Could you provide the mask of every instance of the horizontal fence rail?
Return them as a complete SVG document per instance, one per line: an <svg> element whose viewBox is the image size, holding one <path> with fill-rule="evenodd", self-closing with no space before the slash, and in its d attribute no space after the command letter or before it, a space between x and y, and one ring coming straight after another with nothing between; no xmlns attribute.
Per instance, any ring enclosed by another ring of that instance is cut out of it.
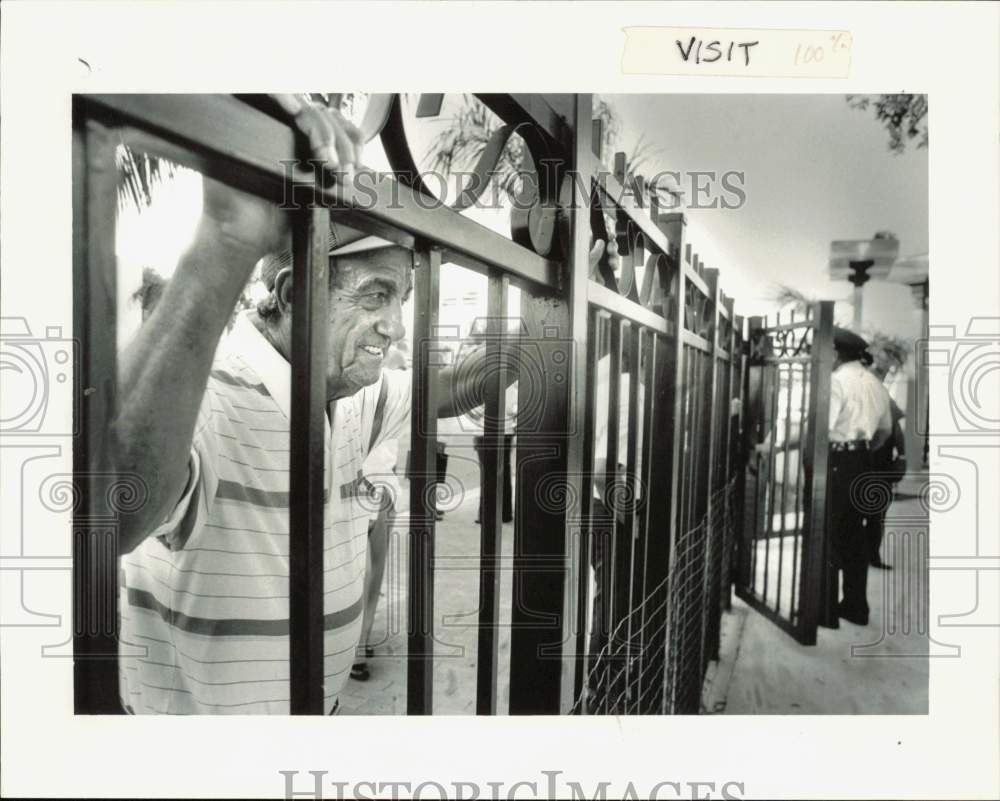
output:
<svg viewBox="0 0 1000 801"><path fill-rule="evenodd" d="M289 713L324 714L337 699L324 682L324 475L331 444L324 441L327 296L327 228L331 219L361 234L374 234L412 252L414 306L407 630L407 712L433 713L436 436L441 394L458 391L440 380L438 309L442 264L455 263L488 276L487 376L476 390L485 406L483 493L480 535L476 712L495 715L499 705L503 407L508 383L518 380L517 479L510 642L510 713L669 714L698 712L707 664L718 657L721 613L729 605L732 566L747 556L744 498L744 387L762 387L764 405L777 403L773 385L748 378L743 320L688 240L684 215L663 212L641 177L626 174L620 153L611 172L604 169L590 95L482 95L477 97L523 138L539 177L532 214L513 222L511 239L490 231L446 205L427 203L427 190L405 169L414 165L403 123L402 96L377 96L362 128L366 138L381 137L394 171L386 176L367 172L346 184L297 171L292 220L295 270L289 482ZM120 712L114 617L118 595L117 537L99 501L105 488L93 477L110 469L103 441L117 412L114 243L116 147L122 145L167 159L277 203L288 200L290 168L309 148L290 121L270 112L263 96L151 95L82 95L74 99L75 332L84 346L78 375L85 392L73 465L84 499L73 522L76 540L76 711ZM507 289L521 288L520 335L508 333ZM621 262L588 260L594 238L617 242ZM422 95L419 109L441 109L440 95ZM508 356L531 353L516 366ZM104 608L86 599L107 598Z"/></svg>

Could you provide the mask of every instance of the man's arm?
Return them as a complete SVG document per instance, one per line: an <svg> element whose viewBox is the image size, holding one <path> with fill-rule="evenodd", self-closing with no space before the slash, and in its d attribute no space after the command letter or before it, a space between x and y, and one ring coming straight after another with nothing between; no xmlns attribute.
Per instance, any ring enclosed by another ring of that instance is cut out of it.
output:
<svg viewBox="0 0 1000 801"><path fill-rule="evenodd" d="M483 345L470 350L452 367L440 368L437 372L438 417L443 418L459 416L485 404L487 347ZM517 367L519 359L505 359L505 390L519 379ZM594 271L605 249L605 242L597 239L589 254L590 272ZM619 259L617 245L613 240L608 248L608 256L612 270L616 270Z"/></svg>
<svg viewBox="0 0 1000 801"><path fill-rule="evenodd" d="M129 553L170 514L182 496L190 475L190 455L194 431L218 341L251 271L262 256L284 247L288 236L288 216L273 204L205 177L203 214L193 243L182 258L159 304L120 359L119 412L109 431L114 468L139 475L149 487L147 504L134 513L121 517L119 552ZM361 134L335 110L314 105L303 95L273 95L309 139L314 158L347 174L360 164Z"/></svg>
<svg viewBox="0 0 1000 801"><path fill-rule="evenodd" d="M467 352L454 366L438 369L437 375L438 418L457 417L485 404L486 381L484 377L488 374L486 345L483 345ZM517 359L505 360L504 391L518 380Z"/></svg>
<svg viewBox="0 0 1000 801"><path fill-rule="evenodd" d="M206 178L205 183L205 213L190 248L184 254L159 303L134 340L122 354L119 381L119 413L111 429L113 459L116 469L140 475L150 489L145 507L121 519L120 552L129 553L169 514L181 497L189 477L189 458L195 426L217 344L241 292L257 260L268 251L269 243L245 234L274 224L263 217L271 211L257 203L229 203L234 191Z"/></svg>

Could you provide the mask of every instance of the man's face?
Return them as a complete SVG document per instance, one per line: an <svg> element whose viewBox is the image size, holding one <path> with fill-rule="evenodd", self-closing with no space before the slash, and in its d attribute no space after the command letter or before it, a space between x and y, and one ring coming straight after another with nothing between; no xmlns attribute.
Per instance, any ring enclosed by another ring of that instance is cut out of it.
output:
<svg viewBox="0 0 1000 801"><path fill-rule="evenodd" d="M386 352L391 344L405 336L401 307L411 292L411 257L408 251L393 247L338 258L336 265L336 284L330 293L329 364L327 376L327 393L330 400L349 396L378 380Z"/></svg>

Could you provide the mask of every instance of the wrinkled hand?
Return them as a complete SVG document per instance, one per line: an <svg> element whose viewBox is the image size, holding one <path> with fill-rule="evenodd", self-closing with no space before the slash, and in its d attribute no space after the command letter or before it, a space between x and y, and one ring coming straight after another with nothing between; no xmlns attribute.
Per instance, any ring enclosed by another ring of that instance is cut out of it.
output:
<svg viewBox="0 0 1000 801"><path fill-rule="evenodd" d="M273 203L206 177L204 181L203 214L206 222L213 227L213 235L217 235L229 246L246 253L251 262L248 269L262 256L287 246L289 235L288 216ZM349 180L355 169L361 165L362 140L359 130L336 109L314 101L304 94L277 94L271 96L294 120L299 130L309 138L312 159L319 162L339 180Z"/></svg>
<svg viewBox="0 0 1000 801"><path fill-rule="evenodd" d="M299 130L308 136L313 158L323 162L325 167L332 172L342 172L347 176L360 167L363 144L361 134L357 127L345 118L339 109L315 102L303 94L273 94L272 98L288 113L293 116Z"/></svg>

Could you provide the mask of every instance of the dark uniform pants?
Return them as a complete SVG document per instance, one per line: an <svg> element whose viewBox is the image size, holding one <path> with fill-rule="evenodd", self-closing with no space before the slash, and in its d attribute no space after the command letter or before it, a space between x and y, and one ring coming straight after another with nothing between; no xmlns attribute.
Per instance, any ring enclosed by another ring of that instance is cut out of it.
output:
<svg viewBox="0 0 1000 801"><path fill-rule="evenodd" d="M830 486L828 501L831 507L830 520L830 532L832 536L832 552L835 566L842 572L842 599L838 610L841 616L867 621L869 613L867 598L867 578L871 552L865 525L865 514L851 496L851 487L855 484L855 496L860 497L861 488L856 483L862 475L870 469L870 455L867 450L830 451Z"/></svg>

